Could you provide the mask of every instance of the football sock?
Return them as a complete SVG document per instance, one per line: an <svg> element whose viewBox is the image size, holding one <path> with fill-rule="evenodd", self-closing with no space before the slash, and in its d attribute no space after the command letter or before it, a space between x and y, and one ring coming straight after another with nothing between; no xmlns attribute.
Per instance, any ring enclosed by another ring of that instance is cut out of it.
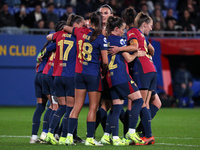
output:
<svg viewBox="0 0 200 150"><path fill-rule="evenodd" d="M54 110L52 110L49 116L49 124L50 124L54 114L56 111Z"/></svg>
<svg viewBox="0 0 200 150"><path fill-rule="evenodd" d="M68 135L70 133L72 136L74 132L78 122L78 119L74 118L69 118L68 123Z"/></svg>
<svg viewBox="0 0 200 150"><path fill-rule="evenodd" d="M66 112L63 118L62 123L62 131L61 135L62 137L66 137L67 135L67 131L68 125L67 127L68 123L69 116L71 112L71 110L74 108L72 107L68 107L67 105L66 110Z"/></svg>
<svg viewBox="0 0 200 150"><path fill-rule="evenodd" d="M110 122L112 115L112 111L111 109L108 115L106 121L106 125L104 133L105 131L105 133L109 133L110 135L111 131L110 126Z"/></svg>
<svg viewBox="0 0 200 150"><path fill-rule="evenodd" d="M35 111L33 116L32 125L32 135L37 135L39 129L41 116L45 109L45 104L39 103L38 103Z"/></svg>
<svg viewBox="0 0 200 150"><path fill-rule="evenodd" d="M124 116L124 138L126 134L128 132L129 124L129 118L130 110L127 109Z"/></svg>
<svg viewBox="0 0 200 150"><path fill-rule="evenodd" d="M113 110L111 119L110 123L111 133L112 131L112 136L118 136L119 128L119 118L121 111L121 110L123 107L123 105L113 105L112 111Z"/></svg>
<svg viewBox="0 0 200 150"><path fill-rule="evenodd" d="M124 120L125 112L123 108L121 110L120 116L120 120L124 125Z"/></svg>
<svg viewBox="0 0 200 150"><path fill-rule="evenodd" d="M159 109L154 105L150 104L151 114L151 119L153 119L154 118L156 114Z"/></svg>
<svg viewBox="0 0 200 150"><path fill-rule="evenodd" d="M60 121L60 120L66 111L66 105L60 105L58 110L54 113L53 117L49 126L49 131L47 132L52 132L50 133L54 134L56 127L59 125Z"/></svg>
<svg viewBox="0 0 200 150"><path fill-rule="evenodd" d="M105 117L102 119L101 124L103 131L105 132L106 125L107 113L106 113Z"/></svg>
<svg viewBox="0 0 200 150"><path fill-rule="evenodd" d="M76 137L77 135L77 131L78 121L75 127L75 131L74 129L73 136Z"/></svg>
<svg viewBox="0 0 200 150"><path fill-rule="evenodd" d="M51 108L48 108L45 113L43 120L43 132L47 133L48 132L49 124L49 116L52 110Z"/></svg>
<svg viewBox="0 0 200 150"><path fill-rule="evenodd" d="M148 138L152 136L151 125L151 120L149 112L146 107L144 107L142 108L140 114L141 112L141 120L144 131L144 136Z"/></svg>
<svg viewBox="0 0 200 150"><path fill-rule="evenodd" d="M140 98L138 99L137 99L133 101L133 105L130 112L129 119L129 128L134 129L135 129L138 121L138 119L142 105L143 105L143 100L144 99Z"/></svg>
<svg viewBox="0 0 200 150"><path fill-rule="evenodd" d="M107 115L107 113L104 109L100 107L98 110L96 116L97 114L96 119L96 123L95 130L97 128L102 121ZM105 128L104 125L105 124L102 125L103 129Z"/></svg>
<svg viewBox="0 0 200 150"><path fill-rule="evenodd" d="M93 138L94 137L95 127L96 122L88 122L87 120L87 138Z"/></svg>
<svg viewBox="0 0 200 150"><path fill-rule="evenodd" d="M151 118L152 118L151 115L151 109L148 109L150 117Z"/></svg>

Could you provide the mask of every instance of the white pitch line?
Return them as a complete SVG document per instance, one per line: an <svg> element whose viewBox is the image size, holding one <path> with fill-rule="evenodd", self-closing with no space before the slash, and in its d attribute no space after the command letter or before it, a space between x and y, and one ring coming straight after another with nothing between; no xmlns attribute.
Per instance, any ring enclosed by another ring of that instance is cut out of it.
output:
<svg viewBox="0 0 200 150"><path fill-rule="evenodd" d="M163 145L175 146L179 146L190 147L200 147L200 145L190 145L180 144L166 143L156 143L154 144Z"/></svg>
<svg viewBox="0 0 200 150"><path fill-rule="evenodd" d="M187 139L189 140L192 139L190 140L195 139L200 139L200 138L185 137L181 138L182 137L154 137L156 138L160 138L173 139Z"/></svg>
<svg viewBox="0 0 200 150"><path fill-rule="evenodd" d="M9 137L13 138L13 137L26 138L30 138L32 136L21 136L9 135L0 135L0 137Z"/></svg>
<svg viewBox="0 0 200 150"><path fill-rule="evenodd" d="M154 143L157 145L163 145L176 146L191 147L200 147L200 145L190 145L180 144L166 143ZM12 138L29 138L32 136L22 136L8 135L0 135L0 137L4 137L9 138L7 137ZM191 138L186 138L172 137L154 137L157 138L161 138L176 139L200 139L198 138L193 138L189 137Z"/></svg>

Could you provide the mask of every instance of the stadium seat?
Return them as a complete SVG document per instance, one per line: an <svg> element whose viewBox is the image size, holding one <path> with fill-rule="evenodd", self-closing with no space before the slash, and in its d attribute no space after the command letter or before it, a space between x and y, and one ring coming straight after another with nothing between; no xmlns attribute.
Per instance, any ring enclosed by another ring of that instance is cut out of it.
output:
<svg viewBox="0 0 200 150"><path fill-rule="evenodd" d="M173 8L171 9L176 10L177 5L178 1L179 0L165 0L164 3L165 7L168 8Z"/></svg>
<svg viewBox="0 0 200 150"><path fill-rule="evenodd" d="M164 18L167 16L167 11L166 10L162 10L161 12Z"/></svg>

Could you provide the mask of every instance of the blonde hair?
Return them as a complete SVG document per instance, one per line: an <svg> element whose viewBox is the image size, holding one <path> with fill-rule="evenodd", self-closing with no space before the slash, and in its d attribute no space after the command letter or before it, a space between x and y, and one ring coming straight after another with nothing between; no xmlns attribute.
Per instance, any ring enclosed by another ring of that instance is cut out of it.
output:
<svg viewBox="0 0 200 150"><path fill-rule="evenodd" d="M140 14L139 12L135 18L134 26L138 28L141 28L139 27L143 24L142 23L146 22L147 24L151 22L152 20L152 19L149 15L145 14L142 12L140 12Z"/></svg>

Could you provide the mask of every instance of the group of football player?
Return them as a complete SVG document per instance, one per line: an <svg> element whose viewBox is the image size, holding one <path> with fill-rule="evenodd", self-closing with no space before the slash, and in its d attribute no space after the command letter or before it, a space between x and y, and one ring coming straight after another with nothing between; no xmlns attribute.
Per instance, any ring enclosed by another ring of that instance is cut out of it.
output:
<svg viewBox="0 0 200 150"><path fill-rule="evenodd" d="M161 106L161 102L156 92L157 73L152 58L154 54L154 48L145 37L152 30L153 22L152 18L148 15L142 12L137 13L132 7L125 9L122 13L121 18L113 16L113 10L109 5L105 4L100 7L97 11L92 13L87 24L83 17L76 15L70 15L67 21L60 21L56 24L55 31L46 36L48 41L44 46L38 56L37 61L35 83L35 91L37 99L37 107L33 116L32 133L30 143L45 143L65 145L74 145L77 143L84 143L88 146L103 146L103 144L112 144L116 146L135 145L147 145L154 144L155 140L151 130L151 121L154 117ZM87 93L89 97L89 110L87 118L87 137L84 141L77 135L78 117L85 101ZM39 139L37 134L39 129L41 116L45 109L47 100L50 100L50 106L46 111L43 120L43 130ZM96 129L101 122L104 132L100 142L96 141L94 135ZM119 119L123 123L124 129L124 134L123 138L119 138ZM128 100L127 111L123 109L124 100ZM137 121L140 116L140 122Z"/></svg>

